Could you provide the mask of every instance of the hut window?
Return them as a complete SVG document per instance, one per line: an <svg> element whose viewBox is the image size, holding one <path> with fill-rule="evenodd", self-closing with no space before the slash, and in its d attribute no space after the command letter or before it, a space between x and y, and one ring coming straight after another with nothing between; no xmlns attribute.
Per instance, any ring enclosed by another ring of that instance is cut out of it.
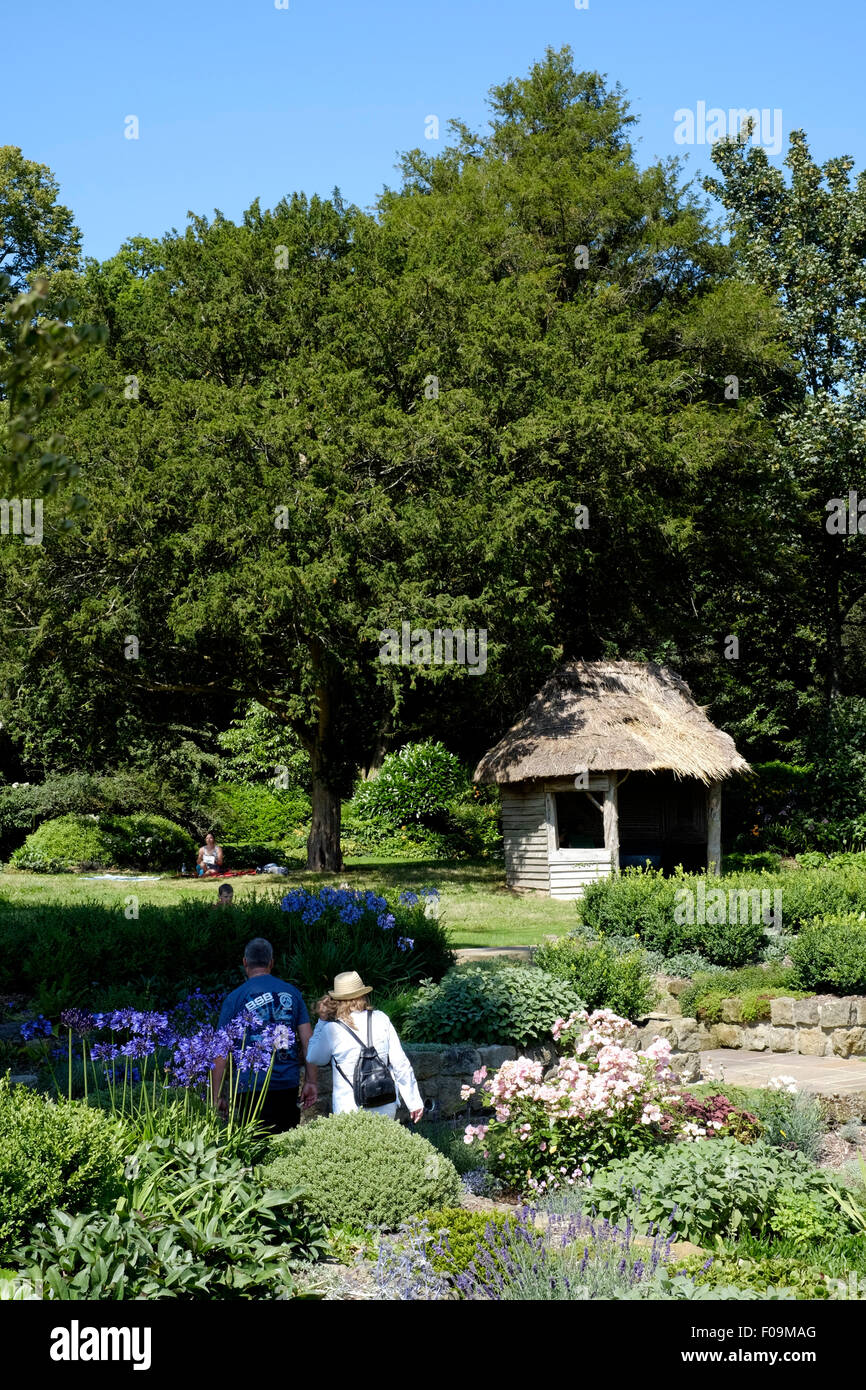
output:
<svg viewBox="0 0 866 1390"><path fill-rule="evenodd" d="M604 849L603 817L584 792L565 792L555 794L557 849Z"/></svg>

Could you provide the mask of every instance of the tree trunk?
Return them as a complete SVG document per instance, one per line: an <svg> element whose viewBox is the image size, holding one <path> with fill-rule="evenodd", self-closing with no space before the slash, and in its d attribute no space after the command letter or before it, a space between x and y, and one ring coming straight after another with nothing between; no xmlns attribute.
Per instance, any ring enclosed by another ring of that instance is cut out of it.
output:
<svg viewBox="0 0 866 1390"><path fill-rule="evenodd" d="M333 761L330 755L333 735L334 700L326 678L325 665L321 644L317 641L312 644L311 653L313 664L320 678L317 687L317 728L310 744L312 784L312 813L311 828L307 843L307 870L333 872L341 870L343 866L341 847L341 804L339 783L334 773Z"/></svg>
<svg viewBox="0 0 866 1390"><path fill-rule="evenodd" d="M307 843L307 869L315 871L337 872L343 868L341 847L341 801L339 793L330 786L323 772L319 755L320 749L313 756L312 783L312 815L311 828Z"/></svg>

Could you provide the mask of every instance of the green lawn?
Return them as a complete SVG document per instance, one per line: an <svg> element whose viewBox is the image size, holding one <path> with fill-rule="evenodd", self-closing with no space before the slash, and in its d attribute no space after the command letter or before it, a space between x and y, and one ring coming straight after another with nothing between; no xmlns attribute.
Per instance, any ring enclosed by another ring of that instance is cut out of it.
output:
<svg viewBox="0 0 866 1390"><path fill-rule="evenodd" d="M378 861L370 859L352 862L338 875L291 871L287 877L276 879L253 876L222 881L231 882L238 896L301 884L311 887L347 881L354 887L375 889L393 896L403 889L429 885L438 887L455 948L539 944L547 934L567 932L576 921L576 906L540 896L518 894L505 887L503 866L487 861ZM9 872L0 874L0 911L3 900L44 904L53 901L78 902L91 901L123 907L126 896L136 895L141 903L172 904L193 893L210 900L216 896L217 882L167 877L145 882L111 882L70 874L50 875Z"/></svg>

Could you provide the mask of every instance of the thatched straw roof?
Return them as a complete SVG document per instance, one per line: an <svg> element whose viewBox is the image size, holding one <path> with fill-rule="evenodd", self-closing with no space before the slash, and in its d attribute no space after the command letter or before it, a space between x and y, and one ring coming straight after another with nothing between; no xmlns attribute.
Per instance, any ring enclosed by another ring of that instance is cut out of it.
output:
<svg viewBox="0 0 866 1390"><path fill-rule="evenodd" d="M686 683L670 669L651 663L624 661L573 662L557 670L506 736L480 760L473 779L479 782L511 783L576 775L582 768L597 773L617 770L652 771L671 770L675 775L710 782L750 768L738 753L731 737L714 726L695 702Z"/></svg>

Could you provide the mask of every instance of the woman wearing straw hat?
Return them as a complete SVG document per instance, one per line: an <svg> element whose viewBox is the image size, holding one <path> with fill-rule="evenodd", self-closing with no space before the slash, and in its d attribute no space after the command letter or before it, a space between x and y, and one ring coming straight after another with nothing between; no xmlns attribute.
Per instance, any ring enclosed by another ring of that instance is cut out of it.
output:
<svg viewBox="0 0 866 1390"><path fill-rule="evenodd" d="M373 988L365 985L358 972L350 971L336 975L332 990L318 1003L319 1020L307 1047L306 1060L311 1065L332 1065L332 1109L335 1114L359 1110L355 1095L354 1078L357 1064L365 1046L372 1046L391 1074L397 1094L403 1100L416 1124L423 1114L423 1103L414 1073L388 1016L372 1008L369 998ZM388 1104L367 1107L372 1113L395 1118L399 1102L395 1099Z"/></svg>

